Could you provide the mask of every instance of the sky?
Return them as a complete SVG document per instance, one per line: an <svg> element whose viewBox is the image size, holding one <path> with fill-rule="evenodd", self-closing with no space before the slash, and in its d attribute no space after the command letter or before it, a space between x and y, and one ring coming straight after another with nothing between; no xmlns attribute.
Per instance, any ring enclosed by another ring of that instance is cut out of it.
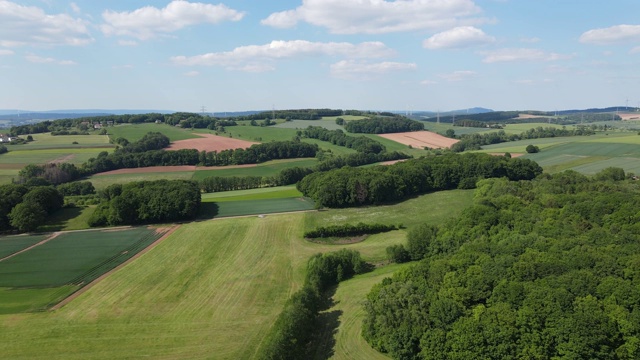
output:
<svg viewBox="0 0 640 360"><path fill-rule="evenodd" d="M40 111L62 109L145 109L200 112L317 108L404 111L432 110L437 111L482 107L498 110L553 110L619 106L640 107L640 1L636 0L255 0L192 1L118 0L38 0L0 1L0 108Z"/></svg>

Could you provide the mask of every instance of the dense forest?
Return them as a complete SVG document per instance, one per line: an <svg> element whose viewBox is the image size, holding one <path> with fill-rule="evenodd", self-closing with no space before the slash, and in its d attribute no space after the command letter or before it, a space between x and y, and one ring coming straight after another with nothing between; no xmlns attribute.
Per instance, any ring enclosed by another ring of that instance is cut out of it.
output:
<svg viewBox="0 0 640 360"><path fill-rule="evenodd" d="M371 204L378 204L402 200L410 196L434 191L461 188L474 188L479 179L495 177L506 177L512 180L530 180L542 173L542 168L534 162L524 159L500 157L477 153L450 154L413 159L391 165L366 168L340 168L329 171L310 174L300 181L297 186L304 195L315 200L318 207L347 207Z"/></svg>
<svg viewBox="0 0 640 360"><path fill-rule="evenodd" d="M352 133L364 133L375 134L392 133L416 131L424 130L424 124L399 115L395 115L392 117L373 117L365 119L348 121L345 125L345 130Z"/></svg>
<svg viewBox="0 0 640 360"><path fill-rule="evenodd" d="M363 336L373 347L399 359L640 359L640 192L636 181L621 181L626 177L622 169L608 168L591 179L572 171L551 175L543 175L532 181L513 182L504 178L482 180L478 184L473 205L459 217L437 227L426 225L412 230L407 237L415 256L424 258L418 264L387 279L372 288L365 304L366 318L363 325Z"/></svg>
<svg viewBox="0 0 640 360"><path fill-rule="evenodd" d="M199 211L201 200L200 191L197 183L193 181L181 180L159 180L155 181L143 181L111 185L99 193L103 200L88 221L90 226L125 225L174 222L194 219Z"/></svg>
<svg viewBox="0 0 640 360"><path fill-rule="evenodd" d="M25 185L17 184L6 184L0 186L0 231L4 232L17 230L22 231L30 231L34 230L45 221L46 218L54 213L62 207L64 202L64 197L57 189L52 186L42 186L38 184L29 184Z"/></svg>

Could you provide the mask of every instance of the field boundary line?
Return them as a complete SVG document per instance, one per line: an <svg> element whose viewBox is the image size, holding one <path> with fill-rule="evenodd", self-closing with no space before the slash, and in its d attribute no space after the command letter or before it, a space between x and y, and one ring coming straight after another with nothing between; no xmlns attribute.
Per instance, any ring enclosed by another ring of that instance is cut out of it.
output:
<svg viewBox="0 0 640 360"><path fill-rule="evenodd" d="M30 250L51 240L57 237L62 233L60 232L54 232L52 235L46 238L39 242L28 247L17 252L0 259L0 262L7 260L22 253Z"/></svg>
<svg viewBox="0 0 640 360"><path fill-rule="evenodd" d="M159 238L139 252L124 262L112 269L106 272L100 276L71 294L60 302L49 309L49 311L53 311L59 309L67 304L88 290L96 284L113 273L117 271L135 260L152 249L178 229L182 225L174 225Z"/></svg>

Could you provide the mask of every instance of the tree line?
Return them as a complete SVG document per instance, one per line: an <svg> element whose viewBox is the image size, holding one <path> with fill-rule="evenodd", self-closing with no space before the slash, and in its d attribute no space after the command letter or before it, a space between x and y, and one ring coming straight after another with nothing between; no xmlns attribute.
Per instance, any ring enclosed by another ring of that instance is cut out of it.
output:
<svg viewBox="0 0 640 360"><path fill-rule="evenodd" d="M574 129L547 127L539 127L533 128L519 134L507 134L503 129L496 132L467 134L456 137L453 132L446 133L450 137L455 137L461 140L450 147L453 152L462 152L468 150L479 150L482 146L526 139L549 138L556 137L579 136L587 136L596 134L594 130L585 126L578 126Z"/></svg>
<svg viewBox="0 0 640 360"><path fill-rule="evenodd" d="M391 117L373 117L365 119L349 121L344 126L346 131L353 133L365 133L374 134L391 133L417 131L424 130L424 124L399 115L395 115Z"/></svg>
<svg viewBox="0 0 640 360"><path fill-rule="evenodd" d="M304 238L316 238L339 237L357 236L364 235L381 233L399 229L401 227L394 225L388 225L376 223L370 223L366 224L361 222L355 225L350 224L334 225L324 227L320 227L304 232Z"/></svg>
<svg viewBox="0 0 640 360"><path fill-rule="evenodd" d="M542 173L542 168L534 162L526 159L500 157L478 153L450 154L412 159L391 165L366 168L340 168L324 172L316 172L307 176L297 184L298 190L315 201L318 207L346 207L385 203L401 200L413 195L435 191L459 188L474 188L477 181L484 178L505 177L514 180L530 180Z"/></svg>
<svg viewBox="0 0 640 360"><path fill-rule="evenodd" d="M62 207L64 202L64 197L54 186L30 186L19 184L6 184L0 186L0 231L30 231L34 230L46 220L46 218L54 213Z"/></svg>
<svg viewBox="0 0 640 360"><path fill-rule="evenodd" d="M200 191L197 183L193 181L181 180L159 180L155 181L143 181L124 184L113 184L99 193L103 200L98 206L88 221L89 226L126 225L173 222L194 219L198 213L201 201Z"/></svg>
<svg viewBox="0 0 640 360"><path fill-rule="evenodd" d="M368 295L364 307L366 315L363 325L363 336L372 346L396 359L561 359L640 359L640 254L640 195L635 181L622 181L627 177L622 169L610 168L590 178L572 171L551 175L546 174L531 181L510 181L504 178L483 180L478 183L473 205L456 218L437 226L425 225L409 231L407 249L411 259L423 259L415 265L374 286Z"/></svg>
<svg viewBox="0 0 640 360"><path fill-rule="evenodd" d="M366 272L370 269L357 251L343 249L336 252L314 255L308 260L305 281L301 289L294 293L285 304L284 308L269 331L259 350L259 359L299 359L312 358L310 343L314 335L321 326L317 323L320 310L327 299L326 293L328 289L342 281L350 278L354 275Z"/></svg>
<svg viewBox="0 0 640 360"><path fill-rule="evenodd" d="M303 132L303 136L309 138L317 139L322 141L331 142L332 144L353 149L359 152L377 154L386 151L386 148L382 144L375 140L364 136L349 136L341 130L329 130L325 128L317 126L309 126Z"/></svg>

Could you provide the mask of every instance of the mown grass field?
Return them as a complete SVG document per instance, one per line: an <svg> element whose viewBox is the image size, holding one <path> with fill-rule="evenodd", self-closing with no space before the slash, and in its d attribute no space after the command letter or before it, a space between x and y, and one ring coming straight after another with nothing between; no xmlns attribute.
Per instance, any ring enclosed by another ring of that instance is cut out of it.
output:
<svg viewBox="0 0 640 360"><path fill-rule="evenodd" d="M162 233L145 227L114 230L99 230L63 233L38 246L0 261L0 313L5 313L19 308L23 311L41 310L51 305L130 258L159 238ZM19 299L27 299L26 304L19 304ZM12 236L8 241L16 242ZM31 296L37 300L28 300Z"/></svg>
<svg viewBox="0 0 640 360"><path fill-rule="evenodd" d="M202 202L224 202L233 201L256 200L273 199L290 198L303 197L302 193L298 191L294 185L287 186L253 189L221 192L202 194Z"/></svg>
<svg viewBox="0 0 640 360"><path fill-rule="evenodd" d="M279 174L281 170L293 167L311 167L317 164L317 159L313 158L304 158L300 159L294 159L274 160L258 164L254 167L232 167L226 168L222 167L214 170L196 170L192 177L193 180L199 180L213 176L228 177L237 176L241 177L248 176L275 176Z"/></svg>
<svg viewBox="0 0 640 360"><path fill-rule="evenodd" d="M112 184L123 184L135 181L150 181L163 179L174 180L190 180L196 171L184 171L182 172L173 172L141 173L118 174L110 175L95 175L91 176L86 179L92 183L97 190L103 189Z"/></svg>
<svg viewBox="0 0 640 360"><path fill-rule="evenodd" d="M107 149L116 147L113 145L109 144L109 138L105 135L58 135L54 136L49 133L41 133L39 134L32 134L33 141L25 144L17 145L7 145L8 151L19 150L52 149L61 148L85 148L102 147ZM77 144L72 143L77 142Z"/></svg>
<svg viewBox="0 0 640 360"><path fill-rule="evenodd" d="M286 198L278 198L256 199L233 201L233 200L218 202L205 202L201 205L201 209L198 218L201 219L207 219L227 217L268 214L286 212L313 210L315 206L313 201L309 199L300 197L290 197Z"/></svg>
<svg viewBox="0 0 640 360"><path fill-rule="evenodd" d="M287 298L302 285L307 258L316 253L336 250L345 247L361 251L366 261L377 262L384 260L387 246L405 241L404 230L372 236L360 243L345 245L327 245L308 242L301 238L309 217L330 215L331 211L313 212L212 220L185 224L161 243L135 261L111 275L59 310L44 313L0 315L0 340L3 344L3 356L8 358L51 359L180 358L251 359L257 356L256 351ZM358 326L362 315L359 304L371 285L399 268L393 265L359 276L340 285L334 297L341 312L337 320L340 324L336 334L336 344L321 358L368 358L377 354L360 338ZM399 204L385 209L388 215L396 212L407 223L442 221L442 212L429 211L425 204L437 204L437 194L424 195L421 210L403 213L408 209ZM451 200L457 192L470 203L469 191L453 191L446 196ZM351 221L356 222L361 219L359 214ZM344 213L341 221L350 221Z"/></svg>
<svg viewBox="0 0 640 360"><path fill-rule="evenodd" d="M113 139L121 137L127 139L130 143L140 139L149 132L159 132L169 137L170 141L175 141L195 138L199 137L191 132L193 131L165 124L145 123L139 124L121 124L114 126L106 127L109 137Z"/></svg>

